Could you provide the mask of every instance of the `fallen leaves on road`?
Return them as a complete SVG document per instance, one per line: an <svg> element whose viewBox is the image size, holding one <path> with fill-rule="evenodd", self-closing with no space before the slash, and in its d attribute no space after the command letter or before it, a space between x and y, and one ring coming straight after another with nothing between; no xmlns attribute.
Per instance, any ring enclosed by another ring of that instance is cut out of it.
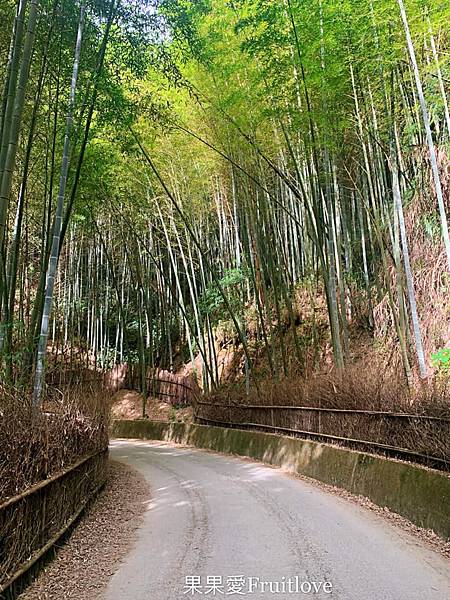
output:
<svg viewBox="0 0 450 600"><path fill-rule="evenodd" d="M19 596L19 600L98 600L112 575L118 567L120 561L130 548L134 537L133 533L140 524L150 495L149 488L144 478L132 468L117 462L111 461L108 484L77 525L68 539L57 552L55 558L45 568L31 585Z"/></svg>

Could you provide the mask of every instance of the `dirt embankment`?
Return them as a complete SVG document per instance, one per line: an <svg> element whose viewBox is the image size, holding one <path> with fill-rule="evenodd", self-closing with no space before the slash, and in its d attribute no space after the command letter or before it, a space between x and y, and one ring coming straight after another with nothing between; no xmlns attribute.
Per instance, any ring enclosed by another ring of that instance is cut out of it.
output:
<svg viewBox="0 0 450 600"><path fill-rule="evenodd" d="M123 419L130 420L139 419L143 417L142 409L143 405L143 399L141 394L133 390L122 389L115 393L111 402L111 413L113 419ZM154 421L169 421L192 422L192 407L177 408L157 399L149 398L146 404L146 417Z"/></svg>

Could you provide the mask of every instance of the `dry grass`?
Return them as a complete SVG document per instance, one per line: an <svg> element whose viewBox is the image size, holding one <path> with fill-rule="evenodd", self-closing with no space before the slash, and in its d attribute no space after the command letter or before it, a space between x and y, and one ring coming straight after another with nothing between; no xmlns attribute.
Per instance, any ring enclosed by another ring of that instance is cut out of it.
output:
<svg viewBox="0 0 450 600"><path fill-rule="evenodd" d="M14 579L31 558L37 557L41 549L54 540L64 528L105 483L108 437L109 407L100 388L95 385L69 387L48 395L42 409L33 407L29 399L12 390L0 388L0 538L0 586ZM21 584L20 579L10 587L12 597ZM47 481L47 485L32 487L40 481Z"/></svg>
<svg viewBox="0 0 450 600"><path fill-rule="evenodd" d="M409 452L443 460L450 464L450 404L448 400L447 386L443 383L425 384L411 392L396 374L384 372L372 365L360 363L339 372L315 376L309 379L285 379L275 382L263 381L247 395L243 386L228 386L216 391L208 397L210 404L197 406L196 415L209 421L277 428L323 436L331 436L340 443L353 444L352 439L367 445L374 451L384 453L380 445L404 449ZM408 418L379 414L384 413L404 413L442 418L446 420ZM309 407L327 409L347 409L343 412L320 410L298 410L293 407Z"/></svg>
<svg viewBox="0 0 450 600"><path fill-rule="evenodd" d="M79 458L106 447L108 442L109 407L103 391L95 383L82 388L70 387L49 395L42 411L34 410L29 399L22 396L14 390L9 390L4 387L0 387L0 502L21 492L31 485L46 478L72 464Z"/></svg>
<svg viewBox="0 0 450 600"><path fill-rule="evenodd" d="M429 370L433 371L430 361L431 354L444 347L450 347L450 312L448 300L449 279L445 252L439 220L436 216L436 198L429 160L428 151L424 150L422 158L424 165L424 186L418 182L414 196L405 208L405 218L415 294L417 303L423 343ZM375 336L383 340L387 348L398 350L398 341L395 330L392 312L386 295L382 297L374 308L375 324ZM445 201L448 209L450 205L450 160L443 147L438 152L438 161ZM396 291L397 273L392 263L388 274L392 290ZM410 334L411 362L414 368L416 361L412 345L412 334ZM381 288L387 290L387 284L385 280Z"/></svg>
<svg viewBox="0 0 450 600"><path fill-rule="evenodd" d="M220 404L243 404L285 406L300 406L375 411L402 412L446 417L450 417L450 390L444 381L437 380L430 383L423 383L413 390L408 389L403 377L383 365L361 361L347 367L342 371L333 371L327 374L317 374L309 377L283 378L277 381L270 379L258 382L247 395L243 381L223 386L206 396L207 400Z"/></svg>

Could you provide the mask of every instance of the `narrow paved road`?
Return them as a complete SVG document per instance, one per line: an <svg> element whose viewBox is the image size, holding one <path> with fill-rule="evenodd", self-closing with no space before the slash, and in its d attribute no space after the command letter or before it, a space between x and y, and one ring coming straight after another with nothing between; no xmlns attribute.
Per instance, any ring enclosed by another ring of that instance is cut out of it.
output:
<svg viewBox="0 0 450 600"><path fill-rule="evenodd" d="M349 600L450 600L450 563L369 511L272 468L238 459L162 443L116 441L112 443L111 456L136 468L148 479L153 492L143 526L139 529L135 547L110 582L103 600L177 600L183 598L215 598L299 600L305 598Z"/></svg>

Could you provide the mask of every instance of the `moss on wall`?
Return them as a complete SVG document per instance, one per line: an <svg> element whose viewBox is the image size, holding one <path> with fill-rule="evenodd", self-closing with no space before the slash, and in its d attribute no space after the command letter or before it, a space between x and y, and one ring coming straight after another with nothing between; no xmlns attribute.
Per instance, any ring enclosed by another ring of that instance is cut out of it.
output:
<svg viewBox="0 0 450 600"><path fill-rule="evenodd" d="M142 421L114 421L113 428L113 437L148 439L170 441L225 453L248 457L273 465L281 467L291 473L304 475L328 484L337 486L357 495L365 496L378 505L389 509L407 518L416 525L433 530L446 539L450 539L450 476L445 473L405 463L316 442L261 432L178 423Z"/></svg>

